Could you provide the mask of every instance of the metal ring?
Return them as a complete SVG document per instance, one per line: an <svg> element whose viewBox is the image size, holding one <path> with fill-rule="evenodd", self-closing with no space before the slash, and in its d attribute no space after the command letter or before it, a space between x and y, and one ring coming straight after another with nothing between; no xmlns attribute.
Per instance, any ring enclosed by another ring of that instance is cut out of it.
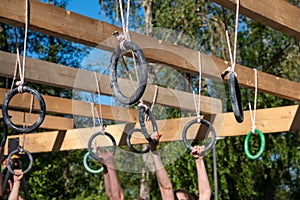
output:
<svg viewBox="0 0 300 200"><path fill-rule="evenodd" d="M6 98L4 100L2 108L2 113L5 123L14 130L18 132L26 133L31 132L36 129L41 125L44 120L46 112L46 107L45 102L43 98L39 92L26 86L22 86L22 91L25 92L29 93L33 95L37 98L40 105L40 113L39 117L36 122L32 125L27 127L20 127L15 125L11 120L8 114L8 107L9 103L13 96L14 96L19 93L18 88L14 88L11 92L7 94Z"/></svg>
<svg viewBox="0 0 300 200"><path fill-rule="evenodd" d="M200 119L200 122L198 119L194 119L186 124L183 130L182 134L182 138L184 143L187 148L191 151L193 150L193 147L188 144L186 136L188 128L194 124L198 124L199 123L203 124L209 128L207 129L211 131L211 142L206 146L205 147L203 153L202 151L202 155L206 152L210 150L215 144L216 140L216 135L215 130L211 123L208 121L204 119Z"/></svg>
<svg viewBox="0 0 300 200"><path fill-rule="evenodd" d="M143 150L141 150L141 151L137 149L132 145L130 141L132 136L134 132L142 132L145 137L145 133L141 130L143 129L133 129L129 131L127 136L126 141L128 146L131 150L132 151L135 153L141 154L148 153L150 151L153 140L151 141L148 140L146 136L146 138L148 142L147 148Z"/></svg>
<svg viewBox="0 0 300 200"><path fill-rule="evenodd" d="M8 132L8 128L6 124L7 123L3 123L3 137L1 142L0 147L4 148L4 147L6 143ZM2 117L0 120L0 123L3 119Z"/></svg>
<svg viewBox="0 0 300 200"><path fill-rule="evenodd" d="M244 115L242 102L241 95L239 87L238 81L234 72L230 72L228 76L228 83L230 98L231 103L233 112L236 120L238 123L242 123L244 119Z"/></svg>
<svg viewBox="0 0 300 200"><path fill-rule="evenodd" d="M95 174L101 173L103 170L104 169L102 165L98 170L91 169L88 164L87 160L89 159L87 158L91 158L96 162L93 157L90 156L89 152L87 152L84 157L83 162L85 169L89 172ZM98 164L98 161L97 162Z"/></svg>
<svg viewBox="0 0 300 200"><path fill-rule="evenodd" d="M134 129L130 130L127 136L126 141L128 146L133 152L141 154L149 152L154 141L148 133L145 123L145 114L147 113L150 119L152 125L153 131L153 132L157 132L158 130L156 121L154 116L151 110L147 109L143 106L139 106L139 121L141 129ZM148 145L146 149L141 151L136 149L131 143L130 141L132 136L134 132L141 132L144 136L147 141L148 141Z"/></svg>
<svg viewBox="0 0 300 200"><path fill-rule="evenodd" d="M120 58L123 51L119 44L112 55L110 62L109 79L110 77L110 85L115 96L120 102L127 105L131 105L137 102L141 98L145 91L147 83L148 74L148 70L147 66L146 59L142 50L138 45L131 41L124 41L123 43L123 47L128 50L132 50L132 51L137 58L138 64L140 66L139 75L139 79L138 86L135 92L132 96L128 97L123 94L120 90L117 79L117 67L119 58Z"/></svg>
<svg viewBox="0 0 300 200"><path fill-rule="evenodd" d="M15 175L15 173L11 167L11 163L12 161L11 159L12 155L16 154L20 152L25 152L28 157L30 162L26 170L23 171L23 174L25 174L32 168L33 162L33 158L29 151L28 151L24 149L21 150L19 147L18 149L16 149L9 154L7 160L7 168L11 174Z"/></svg>
<svg viewBox="0 0 300 200"><path fill-rule="evenodd" d="M244 149L247 156L251 159L255 159L259 158L262 154L265 148L265 138L264 134L260 131L261 130L255 129L255 133L256 133L260 136L261 144L259 151L256 155L252 155L249 150L249 141L251 134L252 136L252 131L249 132L246 137L244 144Z"/></svg>
<svg viewBox="0 0 300 200"><path fill-rule="evenodd" d="M100 135L104 135L110 138L113 144L113 148L112 152L114 156L116 149L116 142L113 136L110 134L106 132L100 132L102 131L98 132L97 132L92 135L89 139L88 144L88 151L90 155L91 156L96 160L101 161L104 159L100 158L93 152L92 143L95 138Z"/></svg>

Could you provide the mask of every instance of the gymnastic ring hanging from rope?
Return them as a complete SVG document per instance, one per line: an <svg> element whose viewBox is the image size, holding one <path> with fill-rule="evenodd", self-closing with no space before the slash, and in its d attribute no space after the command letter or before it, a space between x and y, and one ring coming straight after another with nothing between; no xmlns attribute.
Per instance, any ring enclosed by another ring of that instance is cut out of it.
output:
<svg viewBox="0 0 300 200"><path fill-rule="evenodd" d="M0 147L4 148L4 147L6 143L8 132L8 128L5 122L4 123L4 118L0 118L0 123L3 122L3 135L0 145Z"/></svg>
<svg viewBox="0 0 300 200"><path fill-rule="evenodd" d="M249 150L249 142L250 136L254 133L251 131L249 132L246 137L244 144L244 149L247 156L251 159L255 159L259 158L262 154L265 148L265 138L264 134L260 131L261 130L255 129L255 133L257 133L260 137L261 144L260 147L259 151L256 155L252 155Z"/></svg>
<svg viewBox="0 0 300 200"><path fill-rule="evenodd" d="M184 143L188 150L192 151L193 149L193 147L189 145L186 137L187 131L191 125L200 123L208 127L208 130L211 131L211 142L206 146L205 146L204 150L201 154L200 156L207 152L215 145L216 141L216 135L215 130L211 123L208 121L204 119L194 119L186 124L183 130L182 134L182 138Z"/></svg>
<svg viewBox="0 0 300 200"><path fill-rule="evenodd" d="M29 160L29 164L26 170L23 171L23 174L25 174L31 170L33 163L33 158L29 151L28 151L23 148L20 148L20 147L16 149L11 152L8 156L7 161L8 159L7 164L7 168L11 174L15 175L15 173L12 168L11 165L13 164L12 159L11 160L12 155L17 154L21 152L26 152L24 153L28 156Z"/></svg>
<svg viewBox="0 0 300 200"><path fill-rule="evenodd" d="M113 136L110 134L106 132L105 132L100 131L95 133L89 138L88 145L88 151L91 157L92 156L95 160L102 161L103 161L103 159L98 157L93 150L92 145L93 140L98 136L103 135L104 135L111 139L113 146L112 153L114 156L116 149L116 142Z"/></svg>
<svg viewBox="0 0 300 200"><path fill-rule="evenodd" d="M88 162L88 160L89 158L95 160L92 156L90 156L89 152L87 152L84 157L83 162L85 169L89 172L95 174L101 173L103 170L103 166L100 166L100 168L96 170L89 167ZM97 162L98 164L98 161Z"/></svg>
<svg viewBox="0 0 300 200"><path fill-rule="evenodd" d="M238 81L234 72L230 72L228 76L228 84L230 96L230 100L231 102L232 108L235 118L238 123L242 123L244 119L244 115L242 102L241 95L239 87Z"/></svg>
<svg viewBox="0 0 300 200"><path fill-rule="evenodd" d="M120 43L114 51L111 58L110 63L109 77L110 79L110 85L115 96L120 102L126 105L131 105L135 103L140 100L144 93L146 88L147 83L148 71L146 60L146 59L142 50L138 45L131 41L127 41L125 40ZM120 90L117 79L117 65L122 53L124 53L124 48L127 50L131 50L134 54L137 59L139 67L139 80L137 88L133 95L129 97L125 96ZM122 43L122 49L120 46Z"/></svg>
<svg viewBox="0 0 300 200"><path fill-rule="evenodd" d="M38 100L40 107L40 113L39 117L35 123L33 125L25 127L15 125L11 120L8 114L8 106L11 100L16 94L20 93L18 89L19 88L14 88L11 92L7 94L6 98L4 100L2 108L2 113L5 123L14 130L18 132L27 133L31 132L38 128L41 125L44 120L46 112L46 106L45 102L43 98L39 92L26 86L21 86L22 88L22 92L26 92L31 94L35 96Z"/></svg>
<svg viewBox="0 0 300 200"><path fill-rule="evenodd" d="M150 109L146 109L145 106L138 106L139 110L139 121L141 129L133 129L129 131L126 140L127 144L130 149L135 153L141 154L149 152L154 141L148 133L145 123L145 114L147 113L151 121L153 132L157 132L158 130L156 121L154 116ZM145 138L148 142L147 148L141 151L137 149L132 145L130 141L132 136L134 132L141 132L144 136Z"/></svg>

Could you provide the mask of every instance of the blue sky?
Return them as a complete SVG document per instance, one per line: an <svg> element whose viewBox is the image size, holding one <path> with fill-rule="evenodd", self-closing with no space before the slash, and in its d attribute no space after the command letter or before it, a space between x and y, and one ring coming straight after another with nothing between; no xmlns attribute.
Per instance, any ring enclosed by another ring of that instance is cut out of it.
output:
<svg viewBox="0 0 300 200"><path fill-rule="evenodd" d="M88 1L80 0L70 0L66 9L79 14L84 15L88 17L100 20L101 18L101 14L100 12L101 8L99 2L98 4L98 0L86 0Z"/></svg>

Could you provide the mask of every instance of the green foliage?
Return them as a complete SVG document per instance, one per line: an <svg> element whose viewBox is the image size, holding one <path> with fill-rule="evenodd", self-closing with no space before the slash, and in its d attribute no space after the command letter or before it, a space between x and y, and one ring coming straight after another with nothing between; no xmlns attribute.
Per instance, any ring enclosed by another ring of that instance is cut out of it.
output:
<svg viewBox="0 0 300 200"><path fill-rule="evenodd" d="M299 130L281 133L265 134L266 140L266 147L262 157L256 160L251 160L245 155L243 147L245 136L229 137L218 141L217 146L218 188L218 199L300 199L299 185L300 181L300 143ZM154 30L153 36L158 38L207 53L229 61L221 8L209 2L199 0L195 1L186 0L170 1L153 0L152 5L153 27L160 27L178 31L182 36L166 32L161 35ZM82 164L82 160L86 150L69 151L34 154L34 166L26 177L29 193L32 199L70 199L77 200L106 199L103 176L99 174L95 175L86 172ZM238 63L284 78L298 82L300 81L300 56L299 41L254 21L241 16L239 22L241 26L238 36ZM89 48L60 39L30 31L28 39L28 56L75 67L79 65L81 58L88 53ZM181 155L178 151L182 141L159 144L164 150L161 156L173 185L174 189L184 188L197 194L197 177L195 163L187 151ZM169 84L176 89L189 91L189 87L183 79L170 78L179 72L159 66L151 82L160 85L165 85ZM118 177L125 194L125 199L133 199L139 195L141 174L118 171ZM259 91L258 96L257 108L269 108L294 104L296 103ZM9 52L15 52L14 35L12 27L5 24L0 24L0 49ZM120 25L120 16L116 6L116 1L106 0L100 0L101 8L110 23ZM133 1L131 9L130 28L141 28L144 24L141 8L143 1ZM155 106L154 112L158 119L179 117L189 115L177 109ZM71 91L35 84L40 93L66 97L71 97ZM155 174L151 172L149 176L151 199L161 199L160 193ZM214 194L212 151L205 158L206 165L213 194ZM243 99L244 109L248 110L247 101L253 102L253 91L242 88L241 92ZM233 37L234 15L231 11L225 10L226 17L231 37ZM255 136L250 141L251 151L257 152L259 145ZM197 78L183 73L182 77L189 78L192 85L197 85ZM19 38L19 43L23 43L24 32L20 29ZM186 35L197 41L194 45L182 35ZM6 87L3 77L0 82L0 87ZM299 7L299 0L290 2ZM231 111L231 107L228 103L226 111ZM123 8L126 9L126 1L123 1ZM63 1L62 7L66 5L67 1ZM80 119L83 124L87 119ZM208 91L204 91L205 94L211 95ZM128 150L127 146L121 149ZM171 161L175 157L175 161Z"/></svg>

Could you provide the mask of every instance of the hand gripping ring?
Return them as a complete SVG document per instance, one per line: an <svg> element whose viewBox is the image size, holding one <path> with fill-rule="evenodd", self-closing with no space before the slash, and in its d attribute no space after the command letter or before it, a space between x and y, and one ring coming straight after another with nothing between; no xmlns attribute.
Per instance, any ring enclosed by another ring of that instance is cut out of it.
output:
<svg viewBox="0 0 300 200"><path fill-rule="evenodd" d="M0 144L0 147L4 148L4 147L6 143L8 132L8 128L6 124L7 123L3 123L3 136L2 140ZM0 118L0 122L4 121L3 120L3 118Z"/></svg>
<svg viewBox="0 0 300 200"><path fill-rule="evenodd" d="M264 150L265 146L265 138L264 134L260 131L261 130L255 129L255 133L256 133L260 136L261 144L259 151L256 155L252 155L249 150L249 141L251 134L252 136L252 131L249 132L246 137L244 144L244 149L247 156L251 159L255 159L259 158L262 154Z"/></svg>
<svg viewBox="0 0 300 200"><path fill-rule="evenodd" d="M183 130L182 134L182 138L184 143L187 148L191 151L193 150L193 147L188 144L186 136L188 128L194 124L199 123L203 124L209 128L207 129L211 131L211 141L204 149L204 150L200 156L207 152L208 151L215 145L216 139L216 135L215 130L211 123L208 121L204 119L200 119L200 122L198 119L194 119L186 124Z"/></svg>
<svg viewBox="0 0 300 200"><path fill-rule="evenodd" d="M44 120L46 112L46 106L43 98L38 91L37 91L26 86L22 86L22 91L25 92L29 93L33 95L38 99L40 106L40 115L36 122L32 125L27 127L19 127L14 124L11 120L8 114L8 107L9 103L13 96L14 96L19 93L18 88L14 88L11 92L7 94L6 98L4 100L2 108L2 113L5 123L14 130L18 132L27 133L31 132L36 129L41 125Z"/></svg>
<svg viewBox="0 0 300 200"><path fill-rule="evenodd" d="M117 79L117 69L118 61L120 57L122 52L123 52L120 46L121 45L118 45L111 57L109 75L110 81L110 85L115 96L120 102L127 105L131 105L137 102L142 96L146 88L147 82L148 70L147 66L146 59L142 50L139 46L131 41L123 41L121 46L128 50L132 50L132 51L137 59L139 67L140 65L139 75L139 79L138 86L135 92L132 96L128 97L123 94L120 90Z"/></svg>
<svg viewBox="0 0 300 200"><path fill-rule="evenodd" d="M130 149L135 153L141 154L149 152L154 141L148 133L145 123L145 113L147 112L152 124L153 132L157 132L158 130L156 121L154 116L151 110L147 109L143 106L139 106L139 121L141 129L133 129L129 131L126 140L127 144ZM130 141L132 136L134 132L142 132L142 133L147 141L148 141L148 145L147 148L141 151L136 149L131 143Z"/></svg>
<svg viewBox="0 0 300 200"><path fill-rule="evenodd" d="M94 161L94 158L90 156L89 152L87 152L84 157L83 162L85 169L89 172L95 174L101 173L103 171L103 167L101 166L98 170L92 169L89 167L88 162L87 162L89 158L93 159Z"/></svg>
<svg viewBox="0 0 300 200"><path fill-rule="evenodd" d="M15 174L11 166L12 162L11 157L13 156L11 155L18 154L20 152L25 152L29 159L29 164L26 170L23 171L23 174L25 174L30 170L31 170L33 163L33 158L29 151L26 150L22 148L17 148L8 155L8 161L7 168L11 174L15 175Z"/></svg>
<svg viewBox="0 0 300 200"><path fill-rule="evenodd" d="M244 119L244 115L243 108L240 91L238 81L234 72L230 72L228 76L228 88L229 86L230 99L231 103L235 118L238 123L242 123Z"/></svg>
<svg viewBox="0 0 300 200"><path fill-rule="evenodd" d="M101 161L103 161L103 159L98 157L93 150L92 145L93 140L98 136L100 135L104 135L110 138L113 144L113 148L112 152L114 156L116 149L116 142L113 136L110 134L106 132L100 132L102 131L98 132L97 132L92 135L89 139L88 144L88 151L90 156L96 160Z"/></svg>

